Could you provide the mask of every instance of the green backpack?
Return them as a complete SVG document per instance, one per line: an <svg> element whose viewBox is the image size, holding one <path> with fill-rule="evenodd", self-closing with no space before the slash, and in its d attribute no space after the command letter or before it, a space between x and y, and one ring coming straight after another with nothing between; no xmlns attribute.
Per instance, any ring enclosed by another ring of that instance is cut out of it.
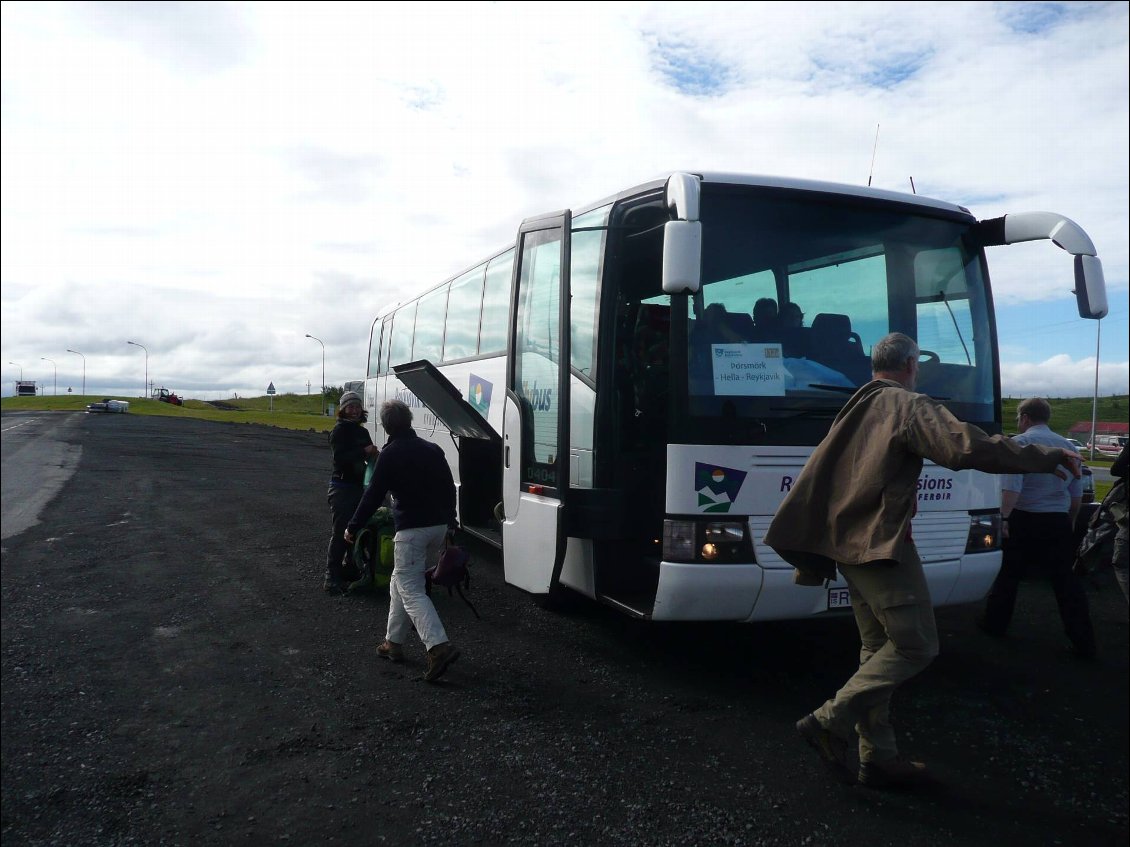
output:
<svg viewBox="0 0 1130 847"><path fill-rule="evenodd" d="M350 583L347 588L348 593L362 593L388 589L394 562L394 550L393 537L395 533L391 511L386 507L380 507L367 524L358 532L354 542L352 552L353 560L359 574L358 579Z"/></svg>

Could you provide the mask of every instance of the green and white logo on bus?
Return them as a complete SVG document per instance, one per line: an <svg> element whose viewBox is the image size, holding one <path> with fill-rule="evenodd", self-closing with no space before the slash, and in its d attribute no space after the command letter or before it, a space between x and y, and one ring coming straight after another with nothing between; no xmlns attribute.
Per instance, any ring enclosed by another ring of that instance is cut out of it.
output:
<svg viewBox="0 0 1130 847"><path fill-rule="evenodd" d="M485 418L489 411L493 386L491 382L472 373L469 378L468 400L472 407Z"/></svg>
<svg viewBox="0 0 1130 847"><path fill-rule="evenodd" d="M703 513L728 513L737 497L747 475L747 472L718 465L695 462L695 489L698 495L697 504Z"/></svg>

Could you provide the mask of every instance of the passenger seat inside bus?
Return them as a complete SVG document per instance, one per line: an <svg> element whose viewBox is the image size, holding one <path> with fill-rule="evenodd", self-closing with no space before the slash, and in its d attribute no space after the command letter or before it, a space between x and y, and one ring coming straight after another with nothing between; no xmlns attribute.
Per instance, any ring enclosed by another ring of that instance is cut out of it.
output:
<svg viewBox="0 0 1130 847"><path fill-rule="evenodd" d="M864 350L860 336L851 329L850 319L846 314L828 313L816 314L812 322L808 356L812 360L838 370L858 385L866 383L871 378L870 359Z"/></svg>

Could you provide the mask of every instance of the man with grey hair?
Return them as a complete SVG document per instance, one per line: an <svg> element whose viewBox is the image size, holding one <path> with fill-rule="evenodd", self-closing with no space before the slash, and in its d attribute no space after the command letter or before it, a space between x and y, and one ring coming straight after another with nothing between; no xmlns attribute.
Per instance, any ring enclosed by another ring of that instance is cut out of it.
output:
<svg viewBox="0 0 1130 847"><path fill-rule="evenodd" d="M922 671L938 653L939 643L927 581L911 535L911 520L917 507L917 484L925 458L953 470L972 468L990 473L1043 472L1080 476L1080 457L1072 451L1020 444L958 420L942 403L915 392L920 351L914 339L896 331L879 340L872 349L873 378L849 399L782 502L764 540L797 570L797 583L815 586L835 577L837 569L847 583L861 643L859 669L830 700L796 723L798 731L842 781L855 781L846 757L853 732L858 734L859 783L876 788L909 787L929 780L924 764L901 758L888 714L892 695L899 685Z"/></svg>
<svg viewBox="0 0 1130 847"><path fill-rule="evenodd" d="M983 616L977 620L979 628L990 636L1003 638L1010 624L1022 578L1031 568L1050 578L1071 650L1080 658L1089 659L1096 655L1096 642L1085 589L1080 578L1072 569L1075 540L1074 526L1081 506L1082 488L1080 479L1064 480L1048 472L1006 475L1002 481L1002 507L1004 556L1001 568L988 595ZM1013 439L1018 443L1072 449L1069 441L1050 430L1051 406L1044 398L1028 398L1017 406L1017 424L1020 433Z"/></svg>
<svg viewBox="0 0 1130 847"><path fill-rule="evenodd" d="M392 495L392 511L394 523L394 566L390 582L390 601L386 637L377 648L378 656L393 662L403 662L403 645L414 626L427 651L427 666L424 677L428 681L436 681L460 655L460 651L451 644L431 600L427 595L425 572L429 564L436 561L449 535L456 527L455 486L442 448L418 437L412 427L412 412L403 401L391 400L381 406L380 419L388 438L376 461L370 483L345 531L345 539L352 543L358 530L365 525L388 495Z"/></svg>

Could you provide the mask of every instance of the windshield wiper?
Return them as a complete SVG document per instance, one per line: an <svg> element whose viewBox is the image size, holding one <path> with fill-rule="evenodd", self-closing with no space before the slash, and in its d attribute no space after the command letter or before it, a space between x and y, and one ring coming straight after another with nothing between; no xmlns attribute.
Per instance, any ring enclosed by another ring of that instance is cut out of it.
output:
<svg viewBox="0 0 1130 847"><path fill-rule="evenodd" d="M789 421L804 418L822 418L833 417L841 411L843 405L837 405L833 406L822 406L801 408L791 407L771 407L771 411L790 413L782 416L781 422L785 423Z"/></svg>

